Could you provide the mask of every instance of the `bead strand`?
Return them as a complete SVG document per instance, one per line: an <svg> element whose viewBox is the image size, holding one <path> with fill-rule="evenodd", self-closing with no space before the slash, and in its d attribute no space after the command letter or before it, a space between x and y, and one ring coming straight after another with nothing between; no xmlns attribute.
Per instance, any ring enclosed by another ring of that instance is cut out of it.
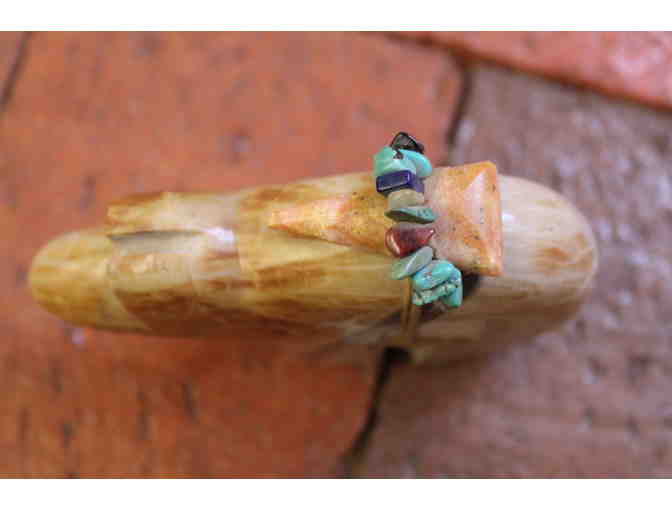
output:
<svg viewBox="0 0 672 510"><path fill-rule="evenodd" d="M433 248L428 245L430 240L437 232L430 224L436 220L435 214L426 203L424 192L424 179L430 176L433 170L430 162L424 155L424 146L407 133L400 132L396 135L390 144L379 151L374 158L374 173L377 191L387 197L389 207L385 215L399 223L387 230L385 244L392 254L400 259L392 265L390 276L394 279L412 278L413 294L413 304L421 306L438 300L449 307L460 307L462 300L462 276L460 270L448 261L436 259Z"/></svg>

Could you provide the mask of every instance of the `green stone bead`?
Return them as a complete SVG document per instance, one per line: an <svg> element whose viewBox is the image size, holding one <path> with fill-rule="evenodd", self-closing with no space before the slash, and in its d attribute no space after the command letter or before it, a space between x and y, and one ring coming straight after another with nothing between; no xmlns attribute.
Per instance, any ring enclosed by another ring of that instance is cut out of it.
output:
<svg viewBox="0 0 672 510"><path fill-rule="evenodd" d="M428 290L447 282L456 286L461 284L461 273L454 265L447 261L443 260L437 260L432 262L413 276L413 285L415 290L419 291Z"/></svg>
<svg viewBox="0 0 672 510"><path fill-rule="evenodd" d="M425 203L425 198L423 194L411 189L402 189L388 194L388 209L391 210L399 209L404 207L421 205Z"/></svg>
<svg viewBox="0 0 672 510"><path fill-rule="evenodd" d="M429 160L422 154L418 152L408 150L400 149L401 153L404 155L405 159L407 158L412 161L416 170L416 175L421 178L425 178L429 177L432 173L433 169L431 164Z"/></svg>
<svg viewBox="0 0 672 510"><path fill-rule="evenodd" d="M450 294L446 296L441 296L440 301L449 307L454 308L461 306L463 298L463 289L461 284Z"/></svg>
<svg viewBox="0 0 672 510"><path fill-rule="evenodd" d="M390 147L383 147L374 157L374 176L379 177L386 174L402 170L408 170L414 173L416 172L416 168L412 161L406 158L400 159L395 158L396 151Z"/></svg>
<svg viewBox="0 0 672 510"><path fill-rule="evenodd" d="M391 278L398 280L411 276L431 262L434 254L433 250L430 246L425 246L411 255L401 259L394 263L391 268L390 273Z"/></svg>
<svg viewBox="0 0 672 510"><path fill-rule="evenodd" d="M398 222L408 222L424 224L434 222L436 218L431 208L426 206L409 206L386 211L386 216Z"/></svg>

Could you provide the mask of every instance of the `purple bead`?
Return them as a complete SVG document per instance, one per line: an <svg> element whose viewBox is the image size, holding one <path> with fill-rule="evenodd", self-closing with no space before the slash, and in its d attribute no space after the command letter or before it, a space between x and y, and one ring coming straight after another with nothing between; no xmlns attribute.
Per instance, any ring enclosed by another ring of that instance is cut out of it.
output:
<svg viewBox="0 0 672 510"><path fill-rule="evenodd" d="M424 185L420 178L413 172L409 170L403 170L389 173L377 177L376 182L376 187L378 192L386 196L395 191L403 189L411 189L424 194Z"/></svg>

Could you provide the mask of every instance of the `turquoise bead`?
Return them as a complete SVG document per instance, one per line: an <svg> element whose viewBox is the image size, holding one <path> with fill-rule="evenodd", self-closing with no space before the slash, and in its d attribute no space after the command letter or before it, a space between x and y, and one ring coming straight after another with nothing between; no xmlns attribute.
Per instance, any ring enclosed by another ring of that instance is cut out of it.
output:
<svg viewBox="0 0 672 510"><path fill-rule="evenodd" d="M442 296L440 299L442 303L443 303L449 307L454 308L461 306L463 298L463 289L461 284L450 294L446 296Z"/></svg>
<svg viewBox="0 0 672 510"><path fill-rule="evenodd" d="M396 151L390 147L383 147L374 157L374 176L379 177L386 174L403 170L408 170L414 173L416 173L415 165L409 160L405 158L401 159L396 159L394 156L396 155Z"/></svg>
<svg viewBox="0 0 672 510"><path fill-rule="evenodd" d="M374 175L378 177L385 174L401 170L408 170L414 173L420 178L426 178L430 176L433 170L430 161L422 154L418 152L402 149L399 150L403 157L402 159L395 158L397 151L391 147L387 146L380 150L374 157Z"/></svg>
<svg viewBox="0 0 672 510"><path fill-rule="evenodd" d="M454 265L447 261L443 260L438 260L432 262L413 276L413 283L414 289L419 291L428 290L443 283L448 282L454 285L460 284L461 280L461 273Z"/></svg>
<svg viewBox="0 0 672 510"><path fill-rule="evenodd" d="M463 293L462 288L462 278L460 270L448 261L442 260L432 262L416 273L413 277L413 303L419 306L431 303L439 299L447 306L453 308L461 305Z"/></svg>
<svg viewBox="0 0 672 510"><path fill-rule="evenodd" d="M410 159L413 163L416 170L416 175L421 178L426 178L431 175L433 170L430 161L422 154L418 152L408 150L400 149L400 150L404 157Z"/></svg>
<svg viewBox="0 0 672 510"><path fill-rule="evenodd" d="M451 284L442 284L432 289L420 291L414 291L413 296L413 303L419 306L433 302L440 298L449 294L453 292L456 288Z"/></svg>
<svg viewBox="0 0 672 510"><path fill-rule="evenodd" d="M432 209L426 206L409 206L405 207L393 209L386 212L386 216L398 222L407 222L425 224L433 222L437 219L436 218Z"/></svg>
<svg viewBox="0 0 672 510"><path fill-rule="evenodd" d="M459 290L460 300L461 303L461 285L457 286L451 283L445 283L428 290L414 291L413 296L413 303L418 306L431 303L441 298L442 300L451 296Z"/></svg>
<svg viewBox="0 0 672 510"><path fill-rule="evenodd" d="M390 273L391 278L400 280L414 274L431 262L434 253L432 248L428 246L425 246L411 255L401 259L394 263L391 268Z"/></svg>

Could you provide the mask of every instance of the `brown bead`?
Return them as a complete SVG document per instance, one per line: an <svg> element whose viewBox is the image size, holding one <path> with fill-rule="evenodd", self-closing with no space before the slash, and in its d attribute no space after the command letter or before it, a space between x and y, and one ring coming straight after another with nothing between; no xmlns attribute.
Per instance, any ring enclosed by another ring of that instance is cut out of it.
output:
<svg viewBox="0 0 672 510"><path fill-rule="evenodd" d="M435 229L430 226L401 222L387 230L385 240L388 250L397 257L404 257L427 245L432 237L435 233Z"/></svg>

